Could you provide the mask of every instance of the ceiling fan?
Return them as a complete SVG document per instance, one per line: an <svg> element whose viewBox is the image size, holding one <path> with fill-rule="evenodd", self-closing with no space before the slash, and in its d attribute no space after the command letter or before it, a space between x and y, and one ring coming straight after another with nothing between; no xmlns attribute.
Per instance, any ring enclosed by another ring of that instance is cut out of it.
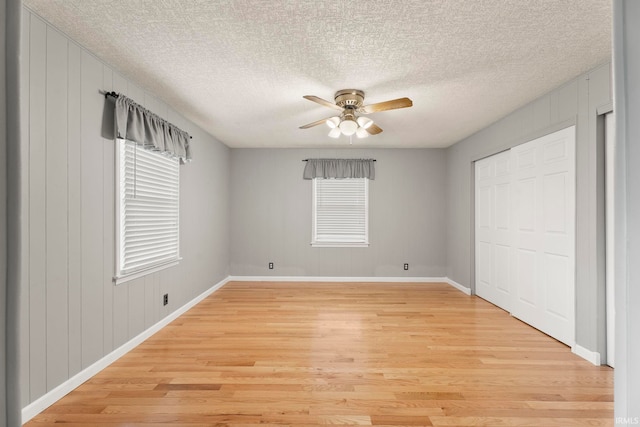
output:
<svg viewBox="0 0 640 427"><path fill-rule="evenodd" d="M326 123L331 129L329 136L333 138L337 138L341 135L351 136L354 134L360 138L381 133L383 130L370 119L359 114L364 115L388 110L411 107L413 104L410 98L400 98L368 105L363 105L364 101L364 91L355 89L344 89L336 92L334 97L335 103L330 102L316 96L310 95L303 96L304 98L330 108L340 111L339 115L320 120L301 126L300 129L306 129L324 123Z"/></svg>

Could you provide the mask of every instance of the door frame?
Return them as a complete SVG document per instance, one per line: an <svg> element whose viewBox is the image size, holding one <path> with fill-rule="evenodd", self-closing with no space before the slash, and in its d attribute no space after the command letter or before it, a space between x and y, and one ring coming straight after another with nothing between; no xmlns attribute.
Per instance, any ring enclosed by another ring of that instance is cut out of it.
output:
<svg viewBox="0 0 640 427"><path fill-rule="evenodd" d="M614 223L616 209L615 200L615 167L612 161L615 156L615 133L609 135L609 130L615 131L615 115L613 120L614 129L609 129L607 118L613 111L613 103L607 103L597 108L598 144L598 151L600 155L599 164L603 171L602 176L602 182L598 184L602 190L603 196L599 202L602 206L600 210L603 216L600 226L603 228L604 235L602 245L598 250L603 252L604 274L601 294L603 295L602 309L604 310L604 336L605 342L603 346L604 350L602 362L614 368L615 352L615 276L614 272L615 268L615 227Z"/></svg>

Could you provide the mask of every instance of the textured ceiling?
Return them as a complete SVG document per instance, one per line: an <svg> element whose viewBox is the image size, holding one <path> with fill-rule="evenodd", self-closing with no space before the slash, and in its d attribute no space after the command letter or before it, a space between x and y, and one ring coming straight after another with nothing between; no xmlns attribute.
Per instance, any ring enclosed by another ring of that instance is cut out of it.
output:
<svg viewBox="0 0 640 427"><path fill-rule="evenodd" d="M324 124L304 131L299 126L334 114L332 110L301 98L310 94L332 101L335 90L350 88L365 90L367 104L406 96L414 101L414 107L369 115L385 132L362 140L353 137L353 146L397 147L446 147L477 131L537 97L588 70L609 60L611 49L611 0L417 0L341 0L327 1L287 0L218 1L174 0L27 0L23 3L126 76L154 94L230 147L327 147L350 146L347 136L336 140L327 137L328 129Z"/></svg>

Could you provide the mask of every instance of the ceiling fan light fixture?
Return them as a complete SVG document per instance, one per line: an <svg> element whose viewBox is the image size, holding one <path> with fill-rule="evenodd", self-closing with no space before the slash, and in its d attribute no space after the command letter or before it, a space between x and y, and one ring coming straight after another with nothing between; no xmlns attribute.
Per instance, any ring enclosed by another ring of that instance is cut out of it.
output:
<svg viewBox="0 0 640 427"><path fill-rule="evenodd" d="M373 135L380 134L383 130L370 119L366 117L359 117L358 114L367 114L410 107L413 105L412 100L405 97L376 103L367 105L364 105L364 91L356 89L344 89L336 92L334 98L334 102L327 101L316 96L310 95L303 96L303 98L329 108L340 111L340 114L326 119L321 119L299 127L302 129L307 129L325 123L331 128L329 136L333 138L339 138L340 135L351 136L355 134L360 138L364 138Z"/></svg>
<svg viewBox="0 0 640 427"><path fill-rule="evenodd" d="M328 136L332 138L338 138L341 134L341 132L340 128L336 127L335 127L329 132Z"/></svg>
<svg viewBox="0 0 640 427"><path fill-rule="evenodd" d="M370 119L362 116L357 118L357 121L361 128L366 129L370 127L373 123L374 122Z"/></svg>
<svg viewBox="0 0 640 427"><path fill-rule="evenodd" d="M339 127L343 134L347 136L353 135L357 131L358 127L358 126L357 122L351 119L345 119L340 123Z"/></svg>
<svg viewBox="0 0 640 427"><path fill-rule="evenodd" d="M358 138L365 138L369 136L369 134L367 130L363 127L361 127L356 130L356 134Z"/></svg>
<svg viewBox="0 0 640 427"><path fill-rule="evenodd" d="M336 116L335 116L326 120L326 123L329 127L333 129L339 126L340 122L340 118Z"/></svg>

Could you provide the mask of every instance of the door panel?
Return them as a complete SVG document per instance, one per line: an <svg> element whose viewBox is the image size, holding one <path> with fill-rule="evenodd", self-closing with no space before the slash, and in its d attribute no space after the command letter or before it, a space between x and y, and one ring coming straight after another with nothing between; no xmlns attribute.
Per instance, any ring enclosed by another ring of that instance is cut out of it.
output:
<svg viewBox="0 0 640 427"><path fill-rule="evenodd" d="M514 210L517 214L513 236L514 249L520 254L516 259L514 268L516 273L514 277L519 294L513 299L512 314L566 344L573 345L575 340L575 144L575 128L571 127L513 148L512 153L518 160L513 176L515 181Z"/></svg>
<svg viewBox="0 0 640 427"><path fill-rule="evenodd" d="M509 281L510 283L510 245L495 244L494 249L494 267L495 277L494 275L496 289L501 292L508 295L510 290Z"/></svg>
<svg viewBox="0 0 640 427"><path fill-rule="evenodd" d="M566 202L568 195L566 194L567 188L566 182L567 178L567 172L562 172L557 174L548 175L544 177L544 188L543 192L544 198L543 204L544 208L544 228L547 233L557 233L566 235L567 231L568 222Z"/></svg>
<svg viewBox="0 0 640 427"><path fill-rule="evenodd" d="M476 237L476 294L494 304L508 310L510 297L509 265L511 253L504 248L510 248L511 230L511 203L510 176L512 167L510 155L508 151L475 162L476 193L476 223L475 227Z"/></svg>
<svg viewBox="0 0 640 427"><path fill-rule="evenodd" d="M478 199L478 203L479 221L478 225L481 229L489 231L492 227L492 187L481 187L479 191Z"/></svg>
<svg viewBox="0 0 640 427"><path fill-rule="evenodd" d="M575 128L571 127L515 147L508 151L477 161L475 165L476 194L476 294L506 310L515 316L568 345L574 345L575 334Z"/></svg>
<svg viewBox="0 0 640 427"><path fill-rule="evenodd" d="M492 251L491 244L486 242L479 242L477 252L477 271L478 287L477 292L491 292L489 290L492 286Z"/></svg>
<svg viewBox="0 0 640 427"><path fill-rule="evenodd" d="M496 184L494 188L495 194L495 224L496 230L509 231L510 227L509 221L510 217L510 189L508 183Z"/></svg>
<svg viewBox="0 0 640 427"><path fill-rule="evenodd" d="M517 250L515 270L516 274L515 279L516 287L517 291L516 296L516 303L526 305L521 308L521 316L525 316L530 317L532 313L528 308L535 308L537 304L536 285L535 287L537 267L536 266L536 255L535 251L522 248Z"/></svg>
<svg viewBox="0 0 640 427"><path fill-rule="evenodd" d="M522 178L517 181L517 207L515 213L516 229L521 232L535 232L536 228L536 182L535 177L525 177L527 178Z"/></svg>
<svg viewBox="0 0 640 427"><path fill-rule="evenodd" d="M543 267L545 282L544 280L546 302L545 307L549 314L566 321L570 314L570 310L568 298L568 290L565 284L570 277L568 257L547 253L544 257L544 263Z"/></svg>

